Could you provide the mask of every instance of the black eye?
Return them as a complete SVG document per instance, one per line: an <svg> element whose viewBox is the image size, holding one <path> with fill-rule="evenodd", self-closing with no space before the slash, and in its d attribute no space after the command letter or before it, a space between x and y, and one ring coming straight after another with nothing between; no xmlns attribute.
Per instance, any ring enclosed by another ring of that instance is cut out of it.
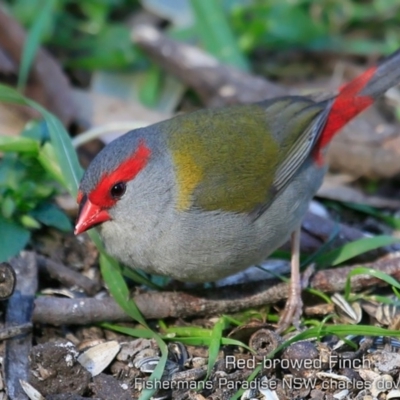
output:
<svg viewBox="0 0 400 400"><path fill-rule="evenodd" d="M119 198L123 196L126 190L126 184L123 182L118 182L111 188L110 193L113 198Z"/></svg>

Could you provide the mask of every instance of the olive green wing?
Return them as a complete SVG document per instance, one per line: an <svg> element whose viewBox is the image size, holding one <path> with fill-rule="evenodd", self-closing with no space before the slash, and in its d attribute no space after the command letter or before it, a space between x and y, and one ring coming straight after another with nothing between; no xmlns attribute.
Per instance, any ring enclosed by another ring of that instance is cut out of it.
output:
<svg viewBox="0 0 400 400"><path fill-rule="evenodd" d="M218 109L204 110L175 118L169 122L167 136L176 175L177 187L177 209L184 210L199 208L206 210L219 210L235 212L261 213L286 186L309 155L324 125L329 108L325 103L316 103L303 97L285 97L250 105L241 105Z"/></svg>

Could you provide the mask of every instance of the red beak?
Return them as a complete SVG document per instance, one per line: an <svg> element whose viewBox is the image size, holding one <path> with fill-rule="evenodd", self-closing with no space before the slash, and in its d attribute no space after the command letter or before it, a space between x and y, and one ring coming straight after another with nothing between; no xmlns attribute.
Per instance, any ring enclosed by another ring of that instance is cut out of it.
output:
<svg viewBox="0 0 400 400"><path fill-rule="evenodd" d="M107 210L102 209L98 206L90 202L90 201L86 196L81 199L79 214L74 233L76 235L80 234L93 227L103 222L110 220L111 218Z"/></svg>

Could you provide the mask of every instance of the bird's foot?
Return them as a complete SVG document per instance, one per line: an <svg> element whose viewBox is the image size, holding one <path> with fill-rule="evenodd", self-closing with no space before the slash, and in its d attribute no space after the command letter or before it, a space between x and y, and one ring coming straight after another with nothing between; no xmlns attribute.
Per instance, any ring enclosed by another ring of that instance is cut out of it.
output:
<svg viewBox="0 0 400 400"><path fill-rule="evenodd" d="M300 326L300 318L302 314L303 304L301 296L301 288L300 284L295 286L291 283L289 296L282 314L281 314L277 330L276 329L277 333L281 333L287 329L292 324L298 331Z"/></svg>
<svg viewBox="0 0 400 400"><path fill-rule="evenodd" d="M291 240L291 280L288 299L278 325L277 332L280 333L287 329L292 323L298 331L299 330L300 318L302 314L303 304L301 296L302 289L308 286L308 282L314 268L313 265L309 267L303 275L303 280L300 276L300 237L301 229L300 227L292 233Z"/></svg>
<svg viewBox="0 0 400 400"><path fill-rule="evenodd" d="M303 303L301 295L302 290L308 287L309 281L311 277L315 270L315 264L311 264L304 272L298 284L292 281L289 289L290 290L289 297L279 321L277 332L280 333L287 329L291 324L298 330L300 330L300 318L302 314L303 308Z"/></svg>

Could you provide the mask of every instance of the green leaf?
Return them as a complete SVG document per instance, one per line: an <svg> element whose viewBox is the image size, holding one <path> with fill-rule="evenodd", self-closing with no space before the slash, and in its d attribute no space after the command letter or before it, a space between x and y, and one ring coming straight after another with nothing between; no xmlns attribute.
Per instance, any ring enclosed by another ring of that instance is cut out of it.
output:
<svg viewBox="0 0 400 400"><path fill-rule="evenodd" d="M241 52L237 44L237 39L235 38L226 18L226 14L220 2L218 1L190 0L196 20L196 27L197 33L206 49L224 63L232 65L243 70L249 70L249 65L247 60Z"/></svg>
<svg viewBox="0 0 400 400"><path fill-rule="evenodd" d="M56 204L48 203L46 204L42 204L36 209L31 212L30 215L45 225L54 227L60 230L65 231L72 231L72 226L70 221L66 214L55 205Z"/></svg>
<svg viewBox="0 0 400 400"><path fill-rule="evenodd" d="M8 196L6 196L1 202L1 207L2 215L7 219L11 218L16 208L16 206L15 202L12 197Z"/></svg>
<svg viewBox="0 0 400 400"><path fill-rule="evenodd" d="M24 137L4 136L0 136L0 151L5 152L29 153L37 154L39 150L39 141L35 140Z"/></svg>
<svg viewBox="0 0 400 400"><path fill-rule="evenodd" d="M382 235L369 238L363 238L350 243L348 243L340 247L322 255L316 258L316 262L320 267L333 266L337 265L346 261L359 255L378 248L400 242L400 239L391 236Z"/></svg>
<svg viewBox="0 0 400 400"><path fill-rule="evenodd" d="M22 215L19 219L20 223L25 227L29 229L39 229L41 226L39 222L36 219L29 215Z"/></svg>
<svg viewBox="0 0 400 400"><path fill-rule="evenodd" d="M162 290L162 287L156 284L149 279L143 274L141 272L125 266L124 267L123 265L122 270L123 275L137 283L144 285L150 288L158 290Z"/></svg>
<svg viewBox="0 0 400 400"><path fill-rule="evenodd" d="M53 0L46 0L37 11L37 17L31 29L30 30L24 43L21 60L18 81L18 88L21 92L26 84L28 77L29 71L32 65L41 42L42 35L52 15L55 1Z"/></svg>
<svg viewBox="0 0 400 400"><path fill-rule="evenodd" d="M61 170L65 178L66 186L72 196L76 197L80 180L83 174L83 170L79 163L76 152L72 145L70 137L62 124L58 119L41 107L32 102L28 102L31 106L35 105L45 118L46 122L48 126L52 144L54 148L55 155Z"/></svg>
<svg viewBox="0 0 400 400"><path fill-rule="evenodd" d="M38 161L45 170L56 180L64 187L68 187L67 183L56 158L55 151L53 146L50 142L46 142L40 149L37 158Z"/></svg>
<svg viewBox="0 0 400 400"><path fill-rule="evenodd" d="M79 181L83 173L83 171L79 164L76 152L73 147L69 136L61 122L55 117L38 104L33 101L26 98L13 88L4 85L0 85L0 101L29 106L40 112L44 117L48 127L56 158L65 177L65 184L71 195L75 197L77 193Z"/></svg>
<svg viewBox="0 0 400 400"><path fill-rule="evenodd" d="M26 105L38 110L43 116L47 124L56 159L65 178L65 185L72 196L76 196L80 179L82 175L83 171L79 164L78 159L70 138L64 127L58 119L35 102L28 99L15 90L5 85L0 85L0 101ZM101 253L100 260L100 265L103 276L109 288L112 295L123 310L148 329L160 348L162 355L160 361L149 380L153 381L160 380L165 367L168 353L168 349L159 335L149 329L146 322L137 307L134 301L130 298L128 289L122 276L119 264L113 258L106 254L98 233L92 229L89 234ZM139 399L149 399L155 390L150 390L144 389Z"/></svg>
<svg viewBox="0 0 400 400"><path fill-rule="evenodd" d="M24 249L30 238L30 231L12 222L7 220L0 216L0 230L1 234L0 255L0 262L6 261L10 258L17 255L20 251Z"/></svg>

